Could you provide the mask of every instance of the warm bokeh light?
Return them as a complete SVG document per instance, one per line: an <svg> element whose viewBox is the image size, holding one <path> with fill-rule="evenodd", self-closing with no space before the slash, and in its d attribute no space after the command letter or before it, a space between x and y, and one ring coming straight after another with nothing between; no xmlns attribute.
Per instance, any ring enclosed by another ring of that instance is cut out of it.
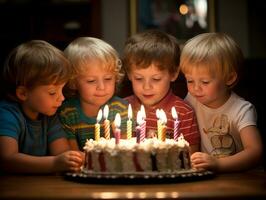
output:
<svg viewBox="0 0 266 200"><path fill-rule="evenodd" d="M179 8L179 12L183 15L186 15L188 12L188 6L185 4L181 4Z"/></svg>

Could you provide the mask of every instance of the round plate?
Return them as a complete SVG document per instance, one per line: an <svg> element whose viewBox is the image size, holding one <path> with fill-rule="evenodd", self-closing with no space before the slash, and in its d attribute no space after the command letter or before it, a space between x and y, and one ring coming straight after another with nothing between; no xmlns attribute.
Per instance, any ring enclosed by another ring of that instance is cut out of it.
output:
<svg viewBox="0 0 266 200"><path fill-rule="evenodd" d="M193 181L211 178L214 177L214 173L210 171L183 170L175 172L137 172L129 173L119 172L115 173L103 172L83 171L79 173L66 173L65 178L69 180L88 183L95 183L106 184L119 183L123 184L146 183L168 183L172 182L173 183L180 182Z"/></svg>

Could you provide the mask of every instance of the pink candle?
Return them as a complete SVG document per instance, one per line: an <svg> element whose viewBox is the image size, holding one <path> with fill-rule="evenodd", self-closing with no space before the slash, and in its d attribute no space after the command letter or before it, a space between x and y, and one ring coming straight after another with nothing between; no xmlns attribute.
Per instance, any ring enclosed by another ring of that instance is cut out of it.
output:
<svg viewBox="0 0 266 200"><path fill-rule="evenodd" d="M119 144L121 135L120 124L121 126L121 117L119 113L117 113L115 117L114 123L115 127L114 135L115 137L115 143L118 144Z"/></svg>
<svg viewBox="0 0 266 200"><path fill-rule="evenodd" d="M142 118L141 123L140 125L141 129L140 141L143 141L146 137L146 123L145 118L146 120L146 114L145 109L143 105L141 105L141 111L140 109L141 115L141 120Z"/></svg>
<svg viewBox="0 0 266 200"><path fill-rule="evenodd" d="M144 128L142 124L143 124L143 118L141 110L139 112L138 110L137 116L137 120L136 135L137 143L139 143L144 140L145 136L143 139L143 133L146 133L144 132L143 132L143 128Z"/></svg>
<svg viewBox="0 0 266 200"><path fill-rule="evenodd" d="M178 115L176 111L175 107L172 107L171 112L172 112L172 116L174 120L174 140L177 141L179 135L178 132L179 124Z"/></svg>

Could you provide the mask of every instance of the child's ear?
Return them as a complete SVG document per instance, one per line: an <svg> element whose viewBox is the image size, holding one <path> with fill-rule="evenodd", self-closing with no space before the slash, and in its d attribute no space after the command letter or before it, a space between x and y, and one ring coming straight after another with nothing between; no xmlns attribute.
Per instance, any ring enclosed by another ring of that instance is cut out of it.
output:
<svg viewBox="0 0 266 200"><path fill-rule="evenodd" d="M170 74L172 78L171 77L171 82L173 82L178 78L179 72L178 70L176 73L172 74Z"/></svg>
<svg viewBox="0 0 266 200"><path fill-rule="evenodd" d="M229 86L230 86L236 81L237 77L237 73L236 72L232 72L229 76L226 82L226 85Z"/></svg>
<svg viewBox="0 0 266 200"><path fill-rule="evenodd" d="M16 95L19 100L24 101L27 99L27 91L26 87L22 86L18 86L16 90Z"/></svg>

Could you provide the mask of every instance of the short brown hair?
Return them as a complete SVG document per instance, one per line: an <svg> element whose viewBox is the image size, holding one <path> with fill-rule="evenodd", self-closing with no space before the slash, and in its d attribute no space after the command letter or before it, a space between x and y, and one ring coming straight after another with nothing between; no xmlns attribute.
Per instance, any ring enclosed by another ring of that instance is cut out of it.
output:
<svg viewBox="0 0 266 200"><path fill-rule="evenodd" d="M177 39L173 36L158 30L148 30L143 32L138 33L127 39L124 50L123 59L123 65L127 73L131 73L131 66L135 66L138 68L146 68L153 64L154 64L161 70L167 69L169 73L177 73L179 68L180 48Z"/></svg>
<svg viewBox="0 0 266 200"><path fill-rule="evenodd" d="M71 77L72 73L70 63L66 57L64 56L63 52L47 42L42 40L32 40L27 42L23 43L12 50L8 56L4 65L3 72L3 82L5 85L4 92L4 96L12 99L17 101L16 94L16 88L19 86L24 86L29 89L32 89L37 86L43 85L54 84L58 84L65 83Z"/></svg>

